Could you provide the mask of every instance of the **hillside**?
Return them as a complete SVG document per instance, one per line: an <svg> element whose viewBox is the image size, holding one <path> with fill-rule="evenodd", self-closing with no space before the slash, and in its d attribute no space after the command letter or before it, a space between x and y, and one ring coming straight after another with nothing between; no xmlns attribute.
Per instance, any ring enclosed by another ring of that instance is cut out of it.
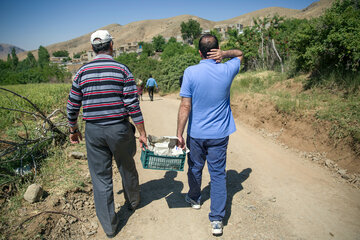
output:
<svg viewBox="0 0 360 240"><path fill-rule="evenodd" d="M18 54L25 51L25 50L20 48L13 45L7 44L0 44L0 59L6 59L9 53L10 55L13 47L14 48L15 48L16 53Z"/></svg>
<svg viewBox="0 0 360 240"><path fill-rule="evenodd" d="M216 22L200 18L196 16L188 15L184 15L163 19L137 21L125 25L115 24L110 24L100 29L106 29L112 34L115 39L114 42L116 47L130 42L149 41L155 36L162 35L166 38L168 37L181 35L180 28L181 22L191 19L198 21L203 29L210 29L219 24L224 24L241 23L245 26L251 25L253 18L269 16L272 16L276 14L290 18L310 18L320 16L326 8L330 7L333 0L321 0L312 4L302 10L298 10L278 7L272 7L259 10L226 20ZM50 53L60 50L67 50L71 55L78 52L90 50L90 46L89 41L91 33L88 33L77 38L47 46L46 47ZM20 60L26 57L26 53L25 53L19 55ZM37 56L37 50L33 50L34 55Z"/></svg>
<svg viewBox="0 0 360 240"><path fill-rule="evenodd" d="M221 24L230 24L239 22L243 24L245 26L251 26L252 22L253 22L253 18L256 18L268 16L273 16L276 14L289 18L293 17L298 14L301 13L301 10L292 9L277 7L269 7L271 8L266 8L249 13L236 17L231 19L218 22L216 23Z"/></svg>

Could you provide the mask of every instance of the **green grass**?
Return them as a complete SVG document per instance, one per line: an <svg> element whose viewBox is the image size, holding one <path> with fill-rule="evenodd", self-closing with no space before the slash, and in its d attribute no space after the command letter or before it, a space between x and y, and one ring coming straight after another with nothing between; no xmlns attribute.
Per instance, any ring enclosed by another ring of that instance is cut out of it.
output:
<svg viewBox="0 0 360 240"><path fill-rule="evenodd" d="M39 107L38 108L46 114L50 114L56 109L62 109L65 113L67 96L70 90L71 84L29 84L25 85L13 85L1 86L27 98ZM0 139L9 141L20 142L24 142L21 138L36 139L42 136L50 136L49 133L44 133L38 130L44 122L39 118L35 119L32 115L23 113L5 110L0 110L1 117L0 120ZM28 148L24 147L17 149L14 153L1 157L0 184L14 182L17 184L24 183L24 179L17 175L10 174L17 168L21 166L20 157L23 152L35 145L31 143ZM24 167L28 164L32 165L35 160L38 168L45 165L49 160L54 161L52 157L54 153L53 144L50 140L37 146L32 154L28 154L22 161ZM34 112L30 105L25 100L5 91L0 90L0 106L8 108L24 110ZM58 156L60 162L64 157ZM32 177L27 177L30 181L34 180ZM66 118L61 119L66 123ZM2 148L8 147L1 144ZM65 126L61 129L65 132ZM5 162L10 160L16 161Z"/></svg>
<svg viewBox="0 0 360 240"><path fill-rule="evenodd" d="M23 195L29 185L35 182L43 186L43 189L50 194L62 194L67 191L75 188L84 189L86 180L81 175L81 165L86 165L87 161L68 159L66 155L66 144L62 146L55 146L53 142L49 141L38 147L37 151L33 155L23 159L23 165L32 164L35 157L37 166L36 175L33 172L23 177L8 174L21 165L18 157L21 149L16 151L12 156L6 156L1 158L0 179L0 184L12 182L16 187L17 192L11 197L1 206L0 231L8 231L8 226L19 221L18 209L27 204L23 199ZM25 85L17 85L1 86L26 97L34 103L46 114L52 113L56 109L62 109L65 113L67 97L72 84L29 84ZM39 135L38 127L42 124L42 120L38 119L34 121L34 117L28 114L0 110L1 117L0 122L1 129L0 132L2 140L22 141L20 137L27 137L24 125L26 125L30 139L36 139ZM5 107L33 111L29 105L22 99L15 97L11 94L0 90L0 106ZM15 156L16 161L9 163L2 162ZM84 142L75 147L84 151L85 147ZM84 129L84 122L79 121L80 129ZM60 130L65 131L66 126L62 126ZM66 118L60 120L66 122Z"/></svg>
<svg viewBox="0 0 360 240"><path fill-rule="evenodd" d="M79 175L80 170L81 172L80 165L83 164L87 164L87 161L68 159L65 155L64 149L60 147L56 148L53 148L53 152L51 156L47 158L42 167L41 168L41 174L39 178L43 185L47 189L53 189L55 188L60 189L65 192L67 190L78 188L82 189L85 185L84 181Z"/></svg>
<svg viewBox="0 0 360 240"><path fill-rule="evenodd" d="M284 81L287 77L283 74L278 74L274 72L268 72L252 72L243 74L239 74L234 80L233 85L232 83L231 94L233 95L239 93L264 93L271 87L275 84L275 83Z"/></svg>
<svg viewBox="0 0 360 240"><path fill-rule="evenodd" d="M360 95L358 91L351 93L342 91L338 89L332 89L328 87L314 87L308 90L302 89L297 93L291 90L293 84L304 83L309 79L304 75L298 76L293 79L286 79L285 75L273 72L248 72L250 73L240 74L236 77L232 86L231 93L232 97L239 94L248 94L253 97L255 93L263 95L264 98L272 101L277 111L281 114L285 114L297 116L305 116L309 114L319 119L327 121L333 124L332 130L329 134L331 138L339 139L351 136L355 142L360 143ZM329 79L330 84L335 80ZM273 86L278 83L277 87Z"/></svg>
<svg viewBox="0 0 360 240"><path fill-rule="evenodd" d="M17 219L17 210L26 204L23 198L23 195L29 185L35 182L41 184L46 192L58 191L55 194L76 188L83 188L85 185L85 180L80 175L80 164L86 164L86 161L76 161L68 159L65 153L65 147L68 145L60 146L56 146L50 141L38 147L32 156L23 159L23 165L29 164L33 163L33 157L35 157L37 166L36 176L33 172L23 177L7 174L21 165L19 159L10 163L1 163L0 178L0 184L11 181L15 185L17 190L16 194L8 199L1 209L2 213L0 219L0 229L6 229L7 224ZM56 109L62 109L65 113L67 97L72 84L29 84L25 85L15 85L1 86L26 97L39 107L45 114L50 114ZM36 130L42 123L41 118L36 120L31 115L22 113L17 113L10 111L0 110L2 116L0 120L1 134L0 138L6 140L21 141L21 137L26 137L25 123L30 139L36 139L40 131ZM4 107L21 109L28 111L34 111L27 102L8 93L0 90L0 106ZM20 153L21 149L16 151L15 155L2 157L1 162ZM80 120L80 126L83 130L83 124ZM82 142L79 147L84 147ZM66 127L60 128L64 131ZM66 122L66 118L62 119Z"/></svg>
<svg viewBox="0 0 360 240"><path fill-rule="evenodd" d="M17 93L27 98L35 104L42 111L48 114L54 110L59 108L65 111L67 98L72 84L27 84L25 85L12 85L0 86L7 89L8 89ZM34 112L34 110L28 102L21 98L17 97L10 93L2 90L0 90L0 107L3 107L15 109L26 110L24 111ZM25 120L33 119L32 115L0 109L1 118L0 123L0 129L5 129L19 122L18 118Z"/></svg>

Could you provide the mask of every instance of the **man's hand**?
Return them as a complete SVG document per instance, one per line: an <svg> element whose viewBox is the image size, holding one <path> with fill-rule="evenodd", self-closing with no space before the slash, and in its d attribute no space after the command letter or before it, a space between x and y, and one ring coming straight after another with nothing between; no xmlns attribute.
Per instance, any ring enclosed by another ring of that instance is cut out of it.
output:
<svg viewBox="0 0 360 240"><path fill-rule="evenodd" d="M183 137L182 136L178 136L177 146L182 149L185 150L185 141Z"/></svg>
<svg viewBox="0 0 360 240"><path fill-rule="evenodd" d="M140 148L145 151L144 145L147 149L148 145L147 147L147 137L145 129L144 123L139 123L141 124L135 124L136 127L140 135L138 139L139 140Z"/></svg>
<svg viewBox="0 0 360 240"><path fill-rule="evenodd" d="M189 114L191 110L191 105L192 101L191 98L188 98L182 97L179 109L178 116L177 129L177 133L176 135L178 139L177 144L177 146L183 149L185 149L185 141L182 135L183 135L184 130L186 123L188 120Z"/></svg>
<svg viewBox="0 0 360 240"><path fill-rule="evenodd" d="M224 57L223 51L219 49L211 49L210 52L207 53L207 58L210 59L214 59L217 63L221 62Z"/></svg>
<svg viewBox="0 0 360 240"><path fill-rule="evenodd" d="M70 142L73 144L77 144L81 141L79 140L82 140L82 135L80 131L73 134L70 134Z"/></svg>
<svg viewBox="0 0 360 240"><path fill-rule="evenodd" d="M148 147L147 144L147 139L146 135L141 135L141 137L140 135L138 139L139 141L140 147L144 152L146 147L147 148ZM145 148L143 147L145 146Z"/></svg>

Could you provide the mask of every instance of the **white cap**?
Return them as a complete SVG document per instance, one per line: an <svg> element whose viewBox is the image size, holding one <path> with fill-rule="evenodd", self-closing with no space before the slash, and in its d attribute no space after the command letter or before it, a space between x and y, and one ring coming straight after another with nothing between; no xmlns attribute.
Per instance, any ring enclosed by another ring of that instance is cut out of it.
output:
<svg viewBox="0 0 360 240"><path fill-rule="evenodd" d="M92 45L104 43L111 41L113 39L112 37L107 30L97 30L96 32L92 33L91 38L90 40Z"/></svg>

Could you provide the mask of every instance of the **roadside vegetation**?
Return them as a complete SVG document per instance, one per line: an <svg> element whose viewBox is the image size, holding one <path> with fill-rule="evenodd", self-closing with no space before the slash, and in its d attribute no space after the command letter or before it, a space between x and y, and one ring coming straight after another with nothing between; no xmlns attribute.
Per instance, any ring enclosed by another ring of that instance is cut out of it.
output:
<svg viewBox="0 0 360 240"><path fill-rule="evenodd" d="M43 160L51 157L53 151L57 151L65 142L66 132L66 118L65 114L66 100L71 84L20 84L14 85L4 86L0 88L0 113L2 116L0 123L1 134L0 141L1 150L0 154L1 158L0 167L0 185L9 184L9 189L17 189L16 184L28 179L34 180L44 162ZM2 189L2 194L11 193Z"/></svg>
<svg viewBox="0 0 360 240"><path fill-rule="evenodd" d="M328 133L329 137L333 142L335 148L337 143L345 139L350 139L349 142L355 154L360 155L360 109L359 105L360 99L360 93L349 94L346 90L336 90L328 88L324 88L314 87L310 89L304 90L304 87L309 79L309 75L299 75L293 78L289 78L284 74L272 71L255 71L238 75L235 79L231 91L232 97L242 95L246 95L255 98L259 98L271 102L276 112L280 115L291 117L301 120L302 119L312 118L330 123L332 127Z"/></svg>
<svg viewBox="0 0 360 240"><path fill-rule="evenodd" d="M71 77L71 75L63 66L56 64L50 63L50 56L46 48L41 45L38 50L38 60L36 60L33 54L29 51L27 55L27 58L20 62L13 47L12 52L8 57L6 61L0 60L0 85L17 84L39 83L58 82L63 82ZM65 53L60 51L60 55Z"/></svg>

